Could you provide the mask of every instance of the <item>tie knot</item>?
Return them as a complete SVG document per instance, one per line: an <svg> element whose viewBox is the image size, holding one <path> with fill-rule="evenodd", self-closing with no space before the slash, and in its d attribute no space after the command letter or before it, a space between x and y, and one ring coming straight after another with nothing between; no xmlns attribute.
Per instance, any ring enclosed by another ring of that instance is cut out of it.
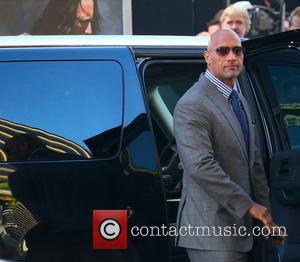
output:
<svg viewBox="0 0 300 262"><path fill-rule="evenodd" d="M229 97L231 100L238 100L239 99L238 94L236 90L232 90Z"/></svg>

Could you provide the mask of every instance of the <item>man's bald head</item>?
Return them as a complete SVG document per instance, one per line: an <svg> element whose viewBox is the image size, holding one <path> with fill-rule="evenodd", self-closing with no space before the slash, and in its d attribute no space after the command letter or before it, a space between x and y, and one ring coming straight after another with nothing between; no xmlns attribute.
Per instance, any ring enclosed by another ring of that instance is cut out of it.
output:
<svg viewBox="0 0 300 262"><path fill-rule="evenodd" d="M209 39L207 50L209 50L215 48L218 44L219 43L223 42L225 39L232 38L237 39L235 40L241 44L241 42L239 37L233 30L226 28L222 28L218 30L217 31L210 35L210 41Z"/></svg>
<svg viewBox="0 0 300 262"><path fill-rule="evenodd" d="M205 59L207 63L207 67L210 72L216 77L228 85L232 87L234 83L234 79L238 76L242 69L243 61L243 50L241 46L241 42L239 37L233 30L229 29L222 28L217 31L211 35L207 50L204 54Z"/></svg>

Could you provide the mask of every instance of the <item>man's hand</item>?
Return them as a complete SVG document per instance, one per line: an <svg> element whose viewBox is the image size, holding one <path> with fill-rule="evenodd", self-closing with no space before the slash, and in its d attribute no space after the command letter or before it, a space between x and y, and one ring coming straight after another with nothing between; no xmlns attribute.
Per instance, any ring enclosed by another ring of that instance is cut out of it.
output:
<svg viewBox="0 0 300 262"><path fill-rule="evenodd" d="M285 237L284 233L280 229L275 223L268 209L260 204L255 203L248 209L248 214L252 217L262 222L266 228L265 230L266 230L272 234L272 235L267 236L266 239L271 238L273 244L277 245L281 245L284 244L286 238Z"/></svg>
<svg viewBox="0 0 300 262"><path fill-rule="evenodd" d="M254 218L259 220L260 221L266 226L269 228L273 227L275 224L270 213L267 208L259 204L255 203L249 208L248 213L249 215Z"/></svg>

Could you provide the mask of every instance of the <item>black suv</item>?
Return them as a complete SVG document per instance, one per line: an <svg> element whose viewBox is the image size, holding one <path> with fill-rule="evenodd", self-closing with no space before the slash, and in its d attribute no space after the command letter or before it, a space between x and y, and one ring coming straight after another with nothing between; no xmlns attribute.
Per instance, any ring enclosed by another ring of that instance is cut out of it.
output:
<svg viewBox="0 0 300 262"><path fill-rule="evenodd" d="M52 234L50 241L63 246L60 250L52 245L40 248L47 259L53 252L72 253L72 241L80 238L87 249L103 257L103 261L188 261L184 250L174 247L174 239L166 236L153 236L135 237L129 234L127 250L92 250L92 210L128 210L128 229L138 226L149 226L174 225L182 187L181 183L182 169L178 156L172 130L173 110L179 99L206 68L203 55L209 39L198 37L79 36L53 37L18 36L14 37L0 37L0 67L1 91L0 118L0 186L1 222L0 257L8 259L23 260L27 253L28 239L34 239L35 230L45 223ZM248 100L253 118L252 123L256 128L257 142L262 154L269 181L273 215L277 224L286 226L288 235L287 243L280 251L281 261L300 261L300 228L297 224L300 218L300 32L291 31L258 39L242 41L245 48L245 67L238 79L238 88ZM94 261L84 257L76 261ZM75 261L62 259L59 261Z"/></svg>

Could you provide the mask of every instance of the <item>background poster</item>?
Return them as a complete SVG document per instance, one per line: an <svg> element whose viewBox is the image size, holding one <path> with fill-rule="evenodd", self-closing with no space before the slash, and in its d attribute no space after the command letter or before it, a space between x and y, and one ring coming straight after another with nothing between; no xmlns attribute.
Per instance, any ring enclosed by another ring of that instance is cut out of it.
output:
<svg viewBox="0 0 300 262"><path fill-rule="evenodd" d="M18 35L24 33L24 32L29 33L31 30L34 23L42 14L49 1L50 0L0 0L0 35ZM123 25L122 0L98 0L98 8L101 16L100 25L101 30L99 34L123 34Z"/></svg>

